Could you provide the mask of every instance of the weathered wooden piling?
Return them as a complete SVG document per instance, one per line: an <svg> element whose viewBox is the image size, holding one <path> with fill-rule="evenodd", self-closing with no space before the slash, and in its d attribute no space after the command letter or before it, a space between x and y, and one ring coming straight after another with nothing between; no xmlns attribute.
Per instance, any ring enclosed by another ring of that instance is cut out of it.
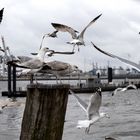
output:
<svg viewBox="0 0 140 140"><path fill-rule="evenodd" d="M60 140L62 139L63 129L65 119L65 115L68 97L69 88L70 86L65 84L59 85L46 85L41 84L37 85L33 84L31 84L27 86L27 95L26 104L23 117L22 124L20 139L21 140Z"/></svg>

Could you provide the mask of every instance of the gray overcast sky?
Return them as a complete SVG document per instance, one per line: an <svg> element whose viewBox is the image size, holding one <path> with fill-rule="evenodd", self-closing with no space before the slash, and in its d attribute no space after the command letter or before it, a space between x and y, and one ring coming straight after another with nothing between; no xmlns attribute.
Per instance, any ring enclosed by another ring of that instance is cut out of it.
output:
<svg viewBox="0 0 140 140"><path fill-rule="evenodd" d="M102 13L102 16L91 26L86 30L85 35L85 40L86 46L81 46L80 52L76 51L74 55L70 56L62 55L57 55L48 60L58 60L71 63L76 65L83 70L90 70L92 67L92 62L97 63L98 61L98 65L105 66L109 60L111 66L126 65L118 61L110 58L106 56L95 50L92 46L90 42L93 41L96 45L104 50L128 59L138 63L140 59L139 49L140 45L140 35L138 34L140 30L140 0L74 0L76 1L71 0L0 0L0 9L4 7L4 15L3 20L0 27L0 34L4 36L7 46L11 47L11 52L15 55L25 55L29 56L31 52L36 52L38 51L41 40L43 34L52 32L55 29L51 26L51 22L61 23L70 26L79 31L80 31L94 18L98 15ZM67 33L58 33L58 39L46 38L42 45L58 51L72 51L72 46L65 43L71 40L71 36Z"/></svg>

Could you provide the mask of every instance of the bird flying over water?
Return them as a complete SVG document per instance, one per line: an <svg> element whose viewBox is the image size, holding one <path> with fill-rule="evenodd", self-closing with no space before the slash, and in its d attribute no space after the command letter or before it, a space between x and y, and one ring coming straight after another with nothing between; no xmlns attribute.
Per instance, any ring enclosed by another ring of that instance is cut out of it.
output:
<svg viewBox="0 0 140 140"><path fill-rule="evenodd" d="M92 125L97 121L102 118L105 117L109 118L109 116L105 113L100 113L99 111L101 104L102 100L102 96L101 89L100 87L91 97L89 103L90 104L86 104L82 99L80 99L71 89L70 92L77 100L80 106L81 108L82 106L82 109L86 112L87 116L88 119L86 120L79 120L78 123L77 128L82 128L82 127L86 128L85 132L88 133L89 133L90 127Z"/></svg>
<svg viewBox="0 0 140 140"><path fill-rule="evenodd" d="M131 84L123 88L119 88L121 87L115 89L113 93L112 94L113 97L114 95L118 93L116 92L124 92L131 89L137 89L137 87L133 84Z"/></svg>
<svg viewBox="0 0 140 140"><path fill-rule="evenodd" d="M0 11L0 24L2 22L3 14L4 9L3 7Z"/></svg>
<svg viewBox="0 0 140 140"><path fill-rule="evenodd" d="M91 42L94 48L95 48L100 52L104 54L113 58L115 58L129 65L134 68L140 72L140 65L136 63L126 59L120 57L105 51L104 51L98 47L94 44L92 43L94 42Z"/></svg>
<svg viewBox="0 0 140 140"><path fill-rule="evenodd" d="M79 49L79 45L85 45L84 38L84 34L87 28L93 24L102 14L101 14L95 18L83 29L79 35L76 34L79 32L74 29L66 25L61 24L57 23L52 23L52 26L57 30L52 33L48 35L51 37L55 37L58 35L56 35L58 31L67 32L71 34L73 40L69 42L66 43L74 45L73 46L73 50L72 50L73 52L76 45L78 46L78 51Z"/></svg>

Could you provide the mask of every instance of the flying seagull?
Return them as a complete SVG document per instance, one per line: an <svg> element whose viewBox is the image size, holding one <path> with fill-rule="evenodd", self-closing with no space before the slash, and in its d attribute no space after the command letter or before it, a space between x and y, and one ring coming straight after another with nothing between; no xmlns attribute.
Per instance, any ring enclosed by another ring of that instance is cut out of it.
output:
<svg viewBox="0 0 140 140"><path fill-rule="evenodd" d="M79 49L79 45L84 45L85 46L84 38L84 34L87 28L93 24L102 14L101 14L95 18L83 29L79 35L77 35L78 31L77 31L72 28L65 25L56 23L52 23L52 26L57 30L55 31L51 34L50 33L51 38L53 33L53 37L56 37L56 34L58 31L67 32L71 34L73 40L71 42L67 42L68 44L72 44L73 46L73 50L71 51L74 51L76 44L78 47L78 51Z"/></svg>
<svg viewBox="0 0 140 140"><path fill-rule="evenodd" d="M123 88L119 88L121 87L115 89L113 93L112 94L113 97L116 93L117 95L118 90L120 92L124 92L131 89L137 89L137 87L133 84L129 84L129 85Z"/></svg>
<svg viewBox="0 0 140 140"><path fill-rule="evenodd" d="M79 120L78 123L77 128L82 128L82 127L86 128L85 132L88 133L89 133L90 127L92 125L99 120L104 117L110 118L109 117L106 113L100 113L99 111L101 104L102 100L102 96L101 89L100 87L91 97L88 105L81 99L71 90L70 91L70 92L77 100L79 104L86 113L87 114L87 118L89 119L85 120Z"/></svg>
<svg viewBox="0 0 140 140"><path fill-rule="evenodd" d="M2 22L3 14L4 9L3 7L0 11L0 24Z"/></svg>
<svg viewBox="0 0 140 140"><path fill-rule="evenodd" d="M92 43L94 42L91 42L93 46L94 47L99 51L104 54L113 58L115 58L129 65L134 68L140 72L140 65L136 63L126 59L120 57L110 53L104 51L99 48L94 44Z"/></svg>

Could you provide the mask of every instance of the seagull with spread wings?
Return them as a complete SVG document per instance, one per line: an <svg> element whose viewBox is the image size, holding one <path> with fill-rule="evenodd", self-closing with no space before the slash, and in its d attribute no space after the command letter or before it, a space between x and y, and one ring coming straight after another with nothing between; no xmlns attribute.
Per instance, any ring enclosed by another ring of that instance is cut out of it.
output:
<svg viewBox="0 0 140 140"><path fill-rule="evenodd" d="M137 87L133 84L129 84L129 85L123 88L117 87L119 88L117 88L113 91L112 95L113 97L116 93L117 95L117 92L124 92L128 90L133 89L137 90Z"/></svg>
<svg viewBox="0 0 140 140"><path fill-rule="evenodd" d="M47 35L49 35L51 37L57 37L57 35L56 35L58 31L65 32L67 32L71 34L73 40L71 42L67 42L68 44L72 44L73 46L73 50L72 50L73 52L76 45L78 46L78 51L79 49L79 45L85 45L84 38L84 34L87 28L93 24L102 14L101 14L95 18L83 29L79 35L76 34L79 32L70 27L69 26L57 23L52 23L52 26L57 30L52 33Z"/></svg>
<svg viewBox="0 0 140 140"><path fill-rule="evenodd" d="M104 51L98 47L92 42L91 42L94 48L95 48L100 52L110 57L115 58L129 65L134 68L140 72L140 65L136 63L126 59L120 57L105 51Z"/></svg>
<svg viewBox="0 0 140 140"><path fill-rule="evenodd" d="M86 120L79 120L78 123L77 128L82 128L82 127L86 128L85 132L88 133L89 133L90 127L92 125L99 120L104 117L110 118L109 117L106 113L100 113L99 111L101 104L102 100L102 96L101 89L100 87L91 97L89 103L90 104L86 104L82 99L80 99L71 89L70 92L77 100L80 106L81 108L82 106L82 109L86 112L87 116L88 119Z"/></svg>

